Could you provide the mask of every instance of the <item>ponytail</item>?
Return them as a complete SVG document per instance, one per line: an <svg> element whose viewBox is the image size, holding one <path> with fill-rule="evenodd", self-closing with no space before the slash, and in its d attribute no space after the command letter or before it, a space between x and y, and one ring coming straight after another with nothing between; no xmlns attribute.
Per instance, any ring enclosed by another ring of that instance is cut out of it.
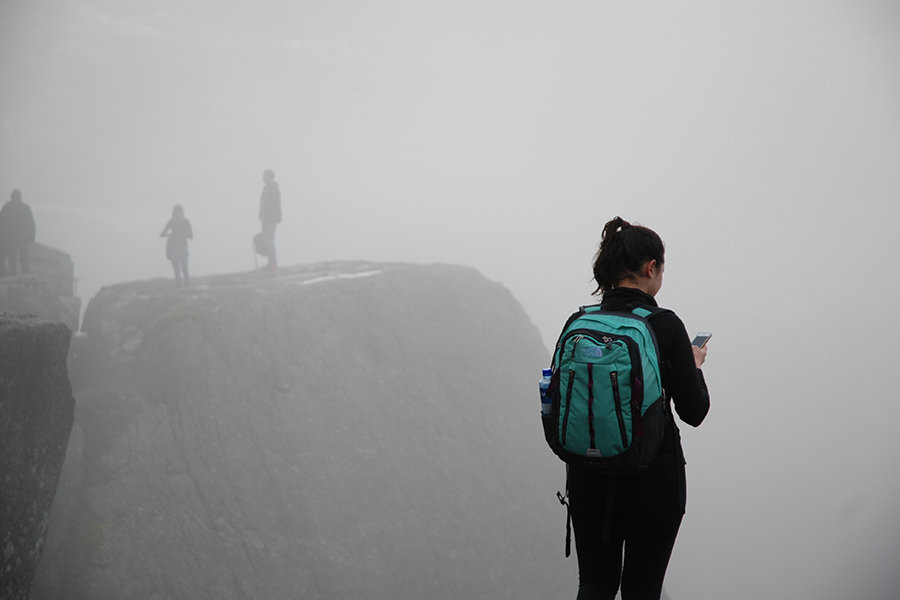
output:
<svg viewBox="0 0 900 600"><path fill-rule="evenodd" d="M657 265L661 267L664 262L664 245L661 239L652 229L639 225L633 225L617 216L606 224L603 230L600 246L594 258L593 268L594 278L598 288L592 293L596 295L609 292L623 279L636 276L642 265L651 260L656 260Z"/></svg>

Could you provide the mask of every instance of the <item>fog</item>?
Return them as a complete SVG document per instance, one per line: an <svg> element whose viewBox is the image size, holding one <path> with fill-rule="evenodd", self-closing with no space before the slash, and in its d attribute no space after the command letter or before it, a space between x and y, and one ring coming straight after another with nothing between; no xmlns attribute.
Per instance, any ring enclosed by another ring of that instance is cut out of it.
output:
<svg viewBox="0 0 900 600"><path fill-rule="evenodd" d="M159 234L178 202L193 224L192 276L255 269L250 240L256 230L262 171L271 167L281 188L284 217L276 236L280 264L340 259L472 264L513 291L551 346L570 311L591 301L590 266L604 222L616 215L655 228L667 244L665 283L657 299L680 314L689 329L714 332L705 372L714 405L705 424L683 434L688 462L689 506L665 584L672 600L894 598L900 593L900 481L896 476L900 447L893 420L900 412L895 374L900 320L892 304L898 291L896 230L900 207L900 6L892 2L740 2L626 3L600 2L266 2L0 0L0 195L18 187L36 215L38 241L71 253L85 303L104 284L172 275ZM553 480L534 494L553 494L561 483ZM535 409L538 393L523 400L523 410Z"/></svg>

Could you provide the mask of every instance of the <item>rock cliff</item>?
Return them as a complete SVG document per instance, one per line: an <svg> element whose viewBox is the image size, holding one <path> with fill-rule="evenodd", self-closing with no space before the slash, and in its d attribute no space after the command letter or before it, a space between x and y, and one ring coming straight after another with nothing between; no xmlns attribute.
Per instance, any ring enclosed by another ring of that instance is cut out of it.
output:
<svg viewBox="0 0 900 600"><path fill-rule="evenodd" d="M0 600L27 600L42 551L57 483L64 463L68 441L74 418L74 401L68 377L66 361L71 333L65 325L36 318L2 314L0 318L0 455L2 462L0 487Z"/></svg>
<svg viewBox="0 0 900 600"><path fill-rule="evenodd" d="M565 574L541 566L561 558L565 516L552 494L564 481L564 467L543 444L535 385L549 357L537 330L507 289L466 267L359 263L322 264L282 269L276 277L259 272L195 279L193 287L176 291L168 280L128 283L105 288L90 302L85 315L82 340L71 363L78 401L76 422L33 598L106 599L358 598L415 599L555 597L561 588L574 590L574 560Z"/></svg>
<svg viewBox="0 0 900 600"><path fill-rule="evenodd" d="M74 332L78 331L81 301L75 294L74 264L69 255L59 250L40 244L32 244L29 248L30 273L11 276L0 277L0 312L31 314L50 320L62 322Z"/></svg>

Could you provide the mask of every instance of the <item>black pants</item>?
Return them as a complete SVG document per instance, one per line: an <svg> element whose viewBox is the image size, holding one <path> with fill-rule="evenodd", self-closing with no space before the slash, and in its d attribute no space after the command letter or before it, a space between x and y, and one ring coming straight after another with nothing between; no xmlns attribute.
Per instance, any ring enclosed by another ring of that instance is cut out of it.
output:
<svg viewBox="0 0 900 600"><path fill-rule="evenodd" d="M30 273L28 257L28 244L22 244L20 245L10 245L0 250L0 275L4 271L11 275L16 275L18 270L17 267L17 259L21 266L21 273Z"/></svg>
<svg viewBox="0 0 900 600"><path fill-rule="evenodd" d="M171 260L175 276L176 286L180 288L184 285L189 285L190 281L188 267L188 253L184 251L184 253Z"/></svg>
<svg viewBox="0 0 900 600"><path fill-rule="evenodd" d="M570 505L579 569L579 589L577 600L614 600L621 582L623 600L659 600L667 567L684 512L683 490L685 485L683 464L652 464L649 468L637 475L612 478L574 467L570 467L569 478ZM613 503L607 507L607 498Z"/></svg>

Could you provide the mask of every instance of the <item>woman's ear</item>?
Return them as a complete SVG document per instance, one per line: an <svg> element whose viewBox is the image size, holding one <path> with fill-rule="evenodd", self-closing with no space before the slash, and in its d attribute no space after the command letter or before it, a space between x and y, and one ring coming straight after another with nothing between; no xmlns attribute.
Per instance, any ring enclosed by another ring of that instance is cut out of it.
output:
<svg viewBox="0 0 900 600"><path fill-rule="evenodd" d="M657 262L655 259L651 259L642 265L641 273L643 277L650 279L654 276L657 266Z"/></svg>

